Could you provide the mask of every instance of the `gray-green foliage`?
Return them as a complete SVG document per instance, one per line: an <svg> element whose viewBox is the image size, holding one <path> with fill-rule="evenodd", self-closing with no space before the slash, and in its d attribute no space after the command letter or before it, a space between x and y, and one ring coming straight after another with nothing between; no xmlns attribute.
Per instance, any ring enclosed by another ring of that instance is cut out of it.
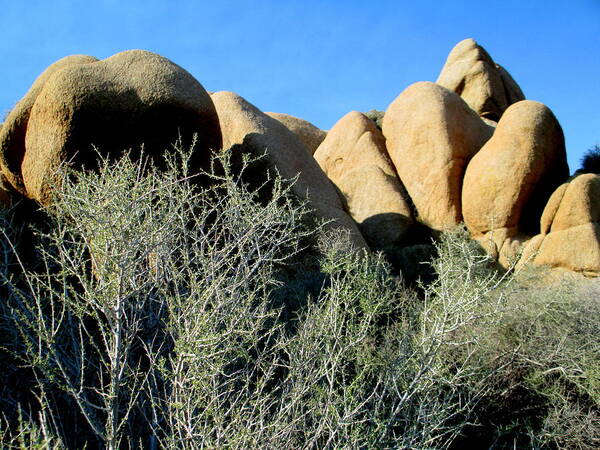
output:
<svg viewBox="0 0 600 450"><path fill-rule="evenodd" d="M154 169L124 158L112 165L106 160L99 173L88 172L75 175L76 182L67 178L49 211L52 221L49 232L41 237L45 245L39 247L43 270L25 271L26 289L14 289L12 313L23 340L25 362L36 369L42 405L59 416L58 406L44 393L58 389L70 397L89 426L93 435L109 448L117 448L127 443L131 446L139 438L128 433L139 420L145 421L147 406L155 400L156 388L147 390L149 383L159 378L153 373L160 368L148 365L175 342L174 352L183 351L176 328L184 318L192 326L202 326L200 318L195 322L194 311L180 310L182 297L199 299L212 324L220 330L230 318L236 324L231 338L259 338L247 335L254 326L253 315L233 315L238 303L252 304L269 286L269 269L296 251L300 236L302 207L293 206L281 180L275 180L273 200L259 208L251 194L235 183L232 174L216 175L212 188L200 192L194 189L185 169L185 160L160 174ZM175 323L167 319L167 313L179 318ZM210 330L206 329L205 338L210 340Z"/></svg>
<svg viewBox="0 0 600 450"><path fill-rule="evenodd" d="M534 289L510 272L501 274L462 229L442 234L433 265L437 277L418 294L404 287L380 255L366 255L351 248L346 235L306 227L306 208L290 196L289 183L276 178L269 181L270 201L256 195L233 173L225 153L216 158L210 189L199 189L187 172L185 157L174 158L166 170L160 171L128 159L103 163L99 172L72 173L58 190L47 232L40 236L39 267L22 266L22 278L11 276L10 245L6 249L2 274L8 290L3 313L4 334L17 343L12 348L20 363L32 367L37 408L0 436L3 447L22 439L75 446L196 448L446 448L454 445L501 446L508 437L521 445L593 448L598 442L599 369L598 354L599 307L594 292L571 289ZM290 280L316 280L308 291L308 283ZM76 438L67 430L80 429Z"/></svg>
<svg viewBox="0 0 600 450"><path fill-rule="evenodd" d="M39 416L39 421L34 421L28 418L23 417L23 411L19 409L17 412L16 424L12 424L13 431L9 431L10 426L5 419L0 424L0 444L3 449L13 449L52 450L60 450L65 448L64 444L51 431L47 419L42 411Z"/></svg>
<svg viewBox="0 0 600 450"><path fill-rule="evenodd" d="M550 274L531 268L520 274L497 273L490 262L464 230L444 233L438 246L439 256L433 263L439 278L425 292L434 294L433 311L442 303L449 302L462 306L467 314L441 334L452 345L443 351L441 365L455 372L459 366L469 375L464 380L471 395L477 394L477 404L469 416L474 426L464 434L471 436L469 444L478 445L483 440L493 438L487 445L493 448L502 448L506 445L530 446L536 448L597 448L600 443L600 426L598 421L600 409L600 307L598 286L575 278L543 282ZM433 317L441 318L437 311Z"/></svg>
<svg viewBox="0 0 600 450"><path fill-rule="evenodd" d="M481 352L485 359L500 369L498 379L502 383L491 409L498 409L502 400L514 398L529 398L529 405L520 405L524 413L528 408L537 413L528 415L516 410L514 416L524 415L533 428L536 420L541 420L541 428L531 431L533 443L555 446L559 448L598 448L600 440L600 304L598 300L600 291L596 285L574 279L544 286L539 281L534 284L516 284L507 292L506 309L498 326L481 334L483 341ZM516 401L512 406L518 410Z"/></svg>
<svg viewBox="0 0 600 450"><path fill-rule="evenodd" d="M376 126L381 130L384 116L385 116L385 112L380 110L379 110L372 109L365 113L365 115L374 122L375 122Z"/></svg>

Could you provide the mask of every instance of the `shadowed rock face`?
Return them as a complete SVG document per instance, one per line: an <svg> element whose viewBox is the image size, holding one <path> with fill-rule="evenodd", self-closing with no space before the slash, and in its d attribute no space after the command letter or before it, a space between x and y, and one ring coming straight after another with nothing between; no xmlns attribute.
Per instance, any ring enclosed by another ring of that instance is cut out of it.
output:
<svg viewBox="0 0 600 450"><path fill-rule="evenodd" d="M502 67L495 63L485 49L477 44L473 39L465 39L457 44L450 53L436 83L460 95L467 103L475 111L481 116L489 120L498 121L508 106L525 98L520 88L508 72Z"/></svg>
<svg viewBox="0 0 600 450"><path fill-rule="evenodd" d="M399 243L413 223L412 212L404 188L398 179L385 147L385 139L373 121L360 112L354 111L347 114L334 125L314 155L322 169L344 195L350 214L358 224L365 237L371 246L379 249Z"/></svg>
<svg viewBox="0 0 600 450"><path fill-rule="evenodd" d="M462 222L461 192L464 171L469 161L492 135L493 128L487 125L457 94L431 82L419 82L410 86L396 98L386 111L383 122L383 133L387 141L387 149L399 176L415 206L420 219L425 224L434 229L441 230L453 227Z"/></svg>
<svg viewBox="0 0 600 450"><path fill-rule="evenodd" d="M314 154L317 148L326 137L327 133L305 120L286 114L270 112L266 112L267 115L279 121L297 136L302 142L310 153Z"/></svg>
<svg viewBox="0 0 600 450"><path fill-rule="evenodd" d="M13 201L13 196L11 192L7 181L5 177L0 172L0 209L8 209L12 205Z"/></svg>
<svg viewBox="0 0 600 450"><path fill-rule="evenodd" d="M334 186L296 135L278 121L267 115L241 97L231 92L217 92L211 95L219 118L223 140L223 147L238 152L245 152L255 156L263 155L269 167L276 169L284 179L298 178L293 187L294 194L303 199L308 199L310 205L317 217L330 221L329 228L344 229L350 232L352 242L359 248L368 248L354 221L344 210L343 203Z"/></svg>
<svg viewBox="0 0 600 450"><path fill-rule="evenodd" d="M93 165L97 158L95 147L103 154L116 155L128 149L138 150L143 145L145 154L158 159L180 138L184 147L191 145L193 134L199 135L193 164L199 166L209 160L209 150L221 148L221 136L215 109L209 96L201 85L185 70L163 57L146 51L134 50L120 53L102 61L86 56L68 57L50 67L37 81L9 118L12 133L4 129L0 137L4 167L14 188L29 197L43 203L48 201L48 187L53 183L56 168L67 159L75 165Z"/></svg>

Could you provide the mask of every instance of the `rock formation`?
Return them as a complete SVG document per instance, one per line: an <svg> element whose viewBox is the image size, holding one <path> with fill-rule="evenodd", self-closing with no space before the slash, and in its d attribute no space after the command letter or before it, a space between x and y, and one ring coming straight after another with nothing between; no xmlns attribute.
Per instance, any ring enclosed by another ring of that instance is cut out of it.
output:
<svg viewBox="0 0 600 450"><path fill-rule="evenodd" d="M5 175L0 174L0 210L9 208L12 204L13 200L13 196L10 191L9 184L4 176Z"/></svg>
<svg viewBox="0 0 600 450"><path fill-rule="evenodd" d="M462 222L461 195L463 174L468 162L492 135L493 128L488 125L456 94L431 82L420 82L412 85L399 95L386 111L383 123L383 133L387 141L387 149L399 176L414 203L420 220L433 229L441 230L453 227Z"/></svg>
<svg viewBox="0 0 600 450"><path fill-rule="evenodd" d="M336 185L345 197L350 215L358 223L363 234L373 248L382 248L399 243L413 222L411 210L404 190L389 159L385 145L385 139L373 121L360 112L354 111L347 114L334 125L323 142L313 155L325 173Z"/></svg>
<svg viewBox="0 0 600 450"><path fill-rule="evenodd" d="M118 156L129 149L135 157L142 151L159 164L177 139L185 148L195 141L192 171L206 167L214 150L229 149L235 169L246 154L260 159L241 178L259 188L259 195L269 195L270 175L276 172L286 179L296 179L291 190L336 232L348 232L356 248L384 251L391 264L411 278L433 276L412 267L433 255L432 236L464 222L470 233L502 266L509 267L520 257L520 265L530 262L594 276L600 275L600 175L579 175L567 182L569 176L563 131L549 107L527 99L511 75L471 38L453 47L436 83L418 82L404 90L384 112L372 110L367 115L354 111L345 115L328 133L301 119L286 114L262 112L241 97L231 92L208 93L189 73L164 57L141 50L126 51L101 61L91 56L76 55L63 58L46 69L0 126L0 207L9 207L20 194L47 205L59 166L66 161L77 167L93 168L99 155Z"/></svg>
<svg viewBox="0 0 600 450"><path fill-rule="evenodd" d="M278 121L267 115L241 97L231 92L222 91L213 94L212 98L219 118L223 140L223 148L238 152L246 152L257 157L263 155L269 166L276 169L284 179L291 179L297 176L297 180L293 186L294 193L304 199L308 199L310 207L314 209L317 216L331 222L329 226L350 230L352 242L359 248L368 248L354 221L344 210L342 200L333 185L296 135Z"/></svg>
<svg viewBox="0 0 600 450"><path fill-rule="evenodd" d="M583 273L588 276L600 276L600 176L595 174L583 174L560 186L552 195L543 213L540 225L541 233L533 238L523 250L522 263L531 262L540 265L546 265Z"/></svg>
<svg viewBox="0 0 600 450"><path fill-rule="evenodd" d="M73 55L62 58L48 67L35 81L27 93L10 112L0 130L0 167L9 184L24 195L25 191L21 174L21 165L25 152L25 138L31 111L37 98L48 80L57 72L64 68L75 65L93 63L98 60L94 57L83 55Z"/></svg>
<svg viewBox="0 0 600 450"><path fill-rule="evenodd" d="M195 161L198 165L209 160L209 151L221 148L221 138L215 109L209 96L199 82L186 71L167 59L146 51L134 50L120 53L101 61L85 56L68 57L54 64L38 78L29 92L10 115L0 137L2 168L13 187L30 198L46 204L49 193L48 188L53 182L57 167L67 159L76 165L92 165L97 158L96 148L102 153L111 155L128 149L139 150L143 144L145 154L160 158L179 138L184 148L190 145L194 134L198 136Z"/></svg>
<svg viewBox="0 0 600 450"><path fill-rule="evenodd" d="M519 86L505 69L495 63L485 49L477 44L473 39L465 39L456 45L450 53L436 83L460 95L469 105L475 111L481 116L489 120L498 121L508 106L525 98Z"/></svg>
<svg viewBox="0 0 600 450"><path fill-rule="evenodd" d="M462 200L464 221L473 236L480 236L493 230L497 233L503 229L507 230L506 237L515 236L520 232L532 235L539 233L539 221L544 207L551 194L569 175L562 129L551 111L541 103L524 100L509 107L500 121L492 137L473 158L467 168L464 178Z"/></svg>
<svg viewBox="0 0 600 450"><path fill-rule="evenodd" d="M282 123L284 125L298 137L306 147L311 154L314 154L317 148L326 137L327 133L305 120L287 114L268 112L266 114Z"/></svg>

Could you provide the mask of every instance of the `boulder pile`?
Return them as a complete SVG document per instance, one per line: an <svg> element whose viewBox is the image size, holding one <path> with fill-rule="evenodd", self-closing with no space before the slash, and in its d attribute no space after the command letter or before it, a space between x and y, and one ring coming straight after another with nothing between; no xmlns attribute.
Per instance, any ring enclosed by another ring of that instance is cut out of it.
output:
<svg viewBox="0 0 600 450"><path fill-rule="evenodd" d="M426 225L438 231L458 225L462 220L461 193L463 176L468 163L491 136L494 129L488 125L456 94L436 84L428 82L419 82L410 86L397 97L388 108L384 117L382 129L391 159L415 206L421 221Z"/></svg>
<svg viewBox="0 0 600 450"><path fill-rule="evenodd" d="M236 152L243 152L257 157L264 156L268 166L275 168L284 179L291 179L297 176L293 189L297 196L308 201L316 216L330 222L330 226L342 227L350 231L352 241L358 248L368 248L354 221L344 210L343 203L335 188L316 162L298 136L277 120L264 113L235 93L223 91L211 95L219 118L223 140L223 148Z"/></svg>
<svg viewBox="0 0 600 450"><path fill-rule="evenodd" d="M582 174L569 178L564 137L558 120L546 105L527 99L511 75L471 38L454 46L435 83L420 81L407 87L387 108L380 127L365 114L354 111L344 115L328 133L300 118L278 113L264 113L234 92L208 93L192 75L164 57L140 50L122 52L104 60L82 55L65 57L44 71L0 127L0 203L5 207L20 195L44 205L51 201L51 188L63 163L91 167L100 155L116 155L143 144L144 152L158 161L177 139L185 145L196 139L193 162L198 170L208 163L211 153L222 148L236 154L264 155L265 165L289 179L298 177L292 192L306 200L317 218L326 220L331 228L348 230L355 247L401 254L417 247L428 255L427 242L417 235L447 230L464 223L472 237L502 265L519 267L527 263L546 265L592 276L600 276L600 175Z"/></svg>

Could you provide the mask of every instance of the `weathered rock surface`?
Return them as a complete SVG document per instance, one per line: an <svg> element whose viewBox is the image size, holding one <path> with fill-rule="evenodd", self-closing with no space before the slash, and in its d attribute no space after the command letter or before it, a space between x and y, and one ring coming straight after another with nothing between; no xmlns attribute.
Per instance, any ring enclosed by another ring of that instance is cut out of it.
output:
<svg viewBox="0 0 600 450"><path fill-rule="evenodd" d="M51 200L51 186L60 179L58 169L65 161L77 167L95 168L99 154L113 158L129 150L134 157L142 152L160 164L177 140L184 149L195 143L191 170L205 168L214 149L229 148L235 170L245 154L263 158L251 165L243 179L268 196L273 172L296 181L291 190L302 199L307 199L315 217L325 220L335 233L349 233L355 248L384 250L392 266L406 274L406 280L433 279L433 272L420 270L435 252L429 238L464 221L471 235L505 268L520 258L519 267L528 262L579 276L600 276L600 174L581 174L570 179L562 130L552 112L541 103L524 100L523 92L509 73L472 39L463 40L452 49L436 83L422 82L411 85L394 100L385 113L373 110L366 114L353 111L345 116L327 133L304 120L286 114L264 113L232 92L209 93L189 73L164 57L141 50L125 51L101 61L85 54L66 57L46 68L0 126L0 209L15 206L22 195L45 205ZM28 207L35 208L34 202L20 202Z"/></svg>
<svg viewBox="0 0 600 450"><path fill-rule="evenodd" d="M543 104L531 101L521 101L509 107L500 121L492 137L473 158L467 168L464 179L462 195L462 202L464 221L472 235L476 238L493 230L497 233L502 229L506 229L503 235L509 237L515 236L519 233L532 236L539 233L539 224L543 209L552 193L569 175L562 129L551 111Z"/></svg>
<svg viewBox="0 0 600 450"><path fill-rule="evenodd" d="M221 146L221 136L215 109L209 96L199 82L186 71L167 59L153 53L139 50L121 52L102 61L83 56L68 58L37 80L14 116L20 118L21 128L26 128L24 146L11 138L5 153L12 185L31 198L43 203L48 201L49 187L53 181L56 168L67 159L76 165L93 165L97 158L95 147L103 154L118 154L128 149L139 150L142 144L146 155L160 158L179 138L184 148L191 144L194 133L198 135L194 163L207 162L211 149L218 150ZM19 165L23 183L19 183Z"/></svg>
<svg viewBox="0 0 600 450"><path fill-rule="evenodd" d="M99 60L91 56L83 55L72 55L61 59L49 66L35 81L27 93L10 112L0 130L0 169L6 178L7 182L24 195L25 191L21 174L21 165L25 152L25 138L31 111L35 102L46 83L55 73L69 66L94 63Z"/></svg>
<svg viewBox="0 0 600 450"><path fill-rule="evenodd" d="M441 230L453 227L462 222L461 195L463 175L469 161L492 135L493 127L488 126L458 95L442 87L430 82L419 82L410 86L395 99L386 112L383 122L383 133L387 141L387 149L399 176L415 206L421 221L433 229Z"/></svg>
<svg viewBox="0 0 600 450"><path fill-rule="evenodd" d="M266 112L266 114L280 122L296 135L306 147L311 154L313 154L321 143L326 138L327 133L306 120L295 117L287 114L270 112Z"/></svg>
<svg viewBox="0 0 600 450"><path fill-rule="evenodd" d="M519 86L505 69L495 63L485 49L477 44L473 39L465 39L457 44L450 53L436 83L458 94L481 116L497 122L509 105L525 98Z"/></svg>
<svg viewBox="0 0 600 450"><path fill-rule="evenodd" d="M551 197L544 211L541 224L542 233L531 240L524 251L522 258L523 262L531 261L538 265L548 265L554 268L560 268L582 273L588 276L600 276L600 176L595 174L584 174L576 177L571 181L560 186Z"/></svg>
<svg viewBox="0 0 600 450"><path fill-rule="evenodd" d="M219 118L223 140L223 148L248 153L254 156L265 155L265 159L270 167L276 168L284 179L298 178L293 187L293 192L301 198L306 198L318 217L333 221L329 227L343 228L350 231L353 243L360 248L367 248L366 242L359 231L356 224L344 210L342 200L333 185L296 135L281 123L265 114L241 97L231 92L222 91L213 94L212 98Z"/></svg>
<svg viewBox="0 0 600 450"><path fill-rule="evenodd" d="M334 125L323 142L314 154L315 159L326 174L344 195L350 215L358 224L364 236L372 247L381 248L399 243L413 222L411 210L404 189L397 176L387 153L385 139L374 122L358 111L353 111L347 114Z"/></svg>
<svg viewBox="0 0 600 450"><path fill-rule="evenodd" d="M519 85L518 85L514 79L506 69L502 66L496 63L495 66L500 74L504 87L505 96L506 96L507 107L514 103L518 102L525 99L525 96Z"/></svg>
<svg viewBox="0 0 600 450"><path fill-rule="evenodd" d="M538 253L533 262L538 265L548 265L552 267L558 267L567 269L571 271L580 272L587 276L596 276L600 275L600 245L597 244L600 240L600 224L596 223L587 223L582 225L564 230L551 233L544 237L539 247Z"/></svg>
<svg viewBox="0 0 600 450"><path fill-rule="evenodd" d="M554 232L561 231L589 223L600 222L600 176L595 174L583 174L574 178L573 180L559 188L556 193L557 201L560 196L559 205L552 219L547 216L544 210L544 215L551 221L550 232ZM555 196L553 195L548 205L551 207Z"/></svg>

